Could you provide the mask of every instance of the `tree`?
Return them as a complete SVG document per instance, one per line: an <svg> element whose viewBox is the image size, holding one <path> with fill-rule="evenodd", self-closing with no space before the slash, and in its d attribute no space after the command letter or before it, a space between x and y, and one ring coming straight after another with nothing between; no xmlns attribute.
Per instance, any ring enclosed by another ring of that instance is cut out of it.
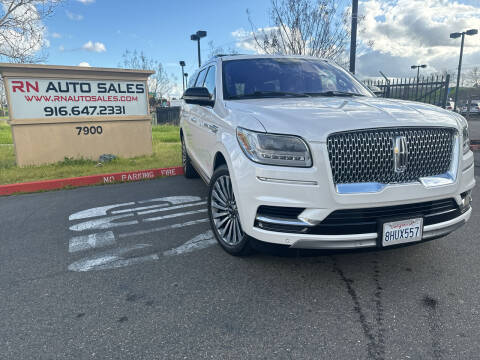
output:
<svg viewBox="0 0 480 360"><path fill-rule="evenodd" d="M211 58L217 55L223 54L236 55L238 54L238 51L234 48L230 46L229 47L217 46L215 45L213 41L209 41L208 44L209 50L209 54L208 58Z"/></svg>
<svg viewBox="0 0 480 360"><path fill-rule="evenodd" d="M333 0L271 0L270 21L270 26L257 29L253 22L250 13L247 9L248 18L251 26L253 38L258 49L267 54L286 54L305 55L335 59L343 56L349 36L349 25L348 10L342 10L343 1Z"/></svg>
<svg viewBox="0 0 480 360"><path fill-rule="evenodd" d="M472 86L477 88L480 87L480 67L472 67L474 68L470 69L466 75L466 76L468 80L472 85Z"/></svg>
<svg viewBox="0 0 480 360"><path fill-rule="evenodd" d="M175 77L173 75L169 76L165 70L161 62L147 57L142 50L139 54L136 50L132 51L126 50L122 56L122 61L118 66L131 69L154 70L156 73L150 76L148 82L149 92L154 93L159 100L160 100L169 94L174 88L173 81L175 81Z"/></svg>
<svg viewBox="0 0 480 360"><path fill-rule="evenodd" d="M26 63L39 62L46 57L37 55L40 50L46 45L45 34L46 29L42 21L52 14L55 8L63 0L0 0L0 56L4 61L13 62L28 62Z"/></svg>

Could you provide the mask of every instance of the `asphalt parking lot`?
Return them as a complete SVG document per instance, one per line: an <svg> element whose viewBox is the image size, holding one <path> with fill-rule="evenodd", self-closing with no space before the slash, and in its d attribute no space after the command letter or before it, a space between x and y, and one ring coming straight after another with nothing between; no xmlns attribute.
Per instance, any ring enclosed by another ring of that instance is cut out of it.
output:
<svg viewBox="0 0 480 360"><path fill-rule="evenodd" d="M212 238L206 218L206 186L200 181L175 177L149 181L6 197L0 199L0 359L412 359L474 359L480 352L480 302L478 298L480 291L480 211L476 208L468 225L447 237L420 245L382 251L324 252L283 251L270 246L248 258L235 258L224 253ZM474 192L474 206L480 195L478 185ZM475 171L480 174L478 158Z"/></svg>

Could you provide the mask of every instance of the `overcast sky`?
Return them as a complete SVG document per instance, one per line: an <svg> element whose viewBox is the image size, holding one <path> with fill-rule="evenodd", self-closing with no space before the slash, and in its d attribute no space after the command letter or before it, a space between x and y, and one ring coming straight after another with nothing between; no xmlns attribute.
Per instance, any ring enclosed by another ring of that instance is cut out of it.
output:
<svg viewBox="0 0 480 360"><path fill-rule="evenodd" d="M109 67L117 66L125 49L144 51L147 56L160 60L165 66L168 72L177 75L180 89L180 68L177 61L186 60L188 72L192 73L196 67L196 45L189 39L190 34L200 29L209 31L207 38L202 40L202 55L205 60L209 52L207 43L212 40L216 46L232 47L243 53L252 52L252 40L246 36L250 30L246 9L250 9L255 24L260 27L269 25L268 14L271 0L244 0L240 1L208 0L201 2L194 0L173 1L169 0L138 0L134 2L113 0L68 0L46 21L49 57L47 62L51 64L104 66ZM448 70L454 72L458 63L460 40L449 39L449 33L474 28L480 28L480 0L360 0L359 11L362 18L358 38L360 51L357 62L357 71L361 77L378 76L380 70L393 77L414 75L409 65L416 64L428 64L428 72ZM466 38L464 64L467 69L480 64L480 35ZM365 46L368 42L373 43L372 47ZM350 0L342 0L348 5Z"/></svg>

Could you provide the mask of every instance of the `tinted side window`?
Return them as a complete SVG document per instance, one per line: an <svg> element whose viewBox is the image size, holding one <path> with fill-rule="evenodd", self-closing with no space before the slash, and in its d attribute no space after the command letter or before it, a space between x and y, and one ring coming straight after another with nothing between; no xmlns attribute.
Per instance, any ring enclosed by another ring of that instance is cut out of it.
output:
<svg viewBox="0 0 480 360"><path fill-rule="evenodd" d="M203 86L203 82L206 74L206 69L203 69L199 74L195 83L195 87L201 87Z"/></svg>
<svg viewBox="0 0 480 360"><path fill-rule="evenodd" d="M216 75L215 77L216 71L215 66L211 66L210 68L209 66L208 72L206 76L205 81L203 86L207 88L208 89L210 94L215 94L215 81Z"/></svg>

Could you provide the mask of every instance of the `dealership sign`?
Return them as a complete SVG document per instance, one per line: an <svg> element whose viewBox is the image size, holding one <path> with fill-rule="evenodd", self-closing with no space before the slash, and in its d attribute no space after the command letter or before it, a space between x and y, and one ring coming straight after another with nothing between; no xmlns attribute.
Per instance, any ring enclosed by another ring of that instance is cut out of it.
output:
<svg viewBox="0 0 480 360"><path fill-rule="evenodd" d="M148 70L134 70L115 68L104 68L27 64L0 64L0 72L3 78L9 107L9 122L11 126L17 165L21 166L53 163L72 158L98 160L102 154L111 154L125 158L149 155L153 152L147 81L149 76L155 72Z"/></svg>
<svg viewBox="0 0 480 360"><path fill-rule="evenodd" d="M147 100L145 82L135 81L107 81L71 80L31 79L11 78L9 82L10 101L12 110L12 116L17 119L30 119L50 117L121 116L147 116Z"/></svg>

